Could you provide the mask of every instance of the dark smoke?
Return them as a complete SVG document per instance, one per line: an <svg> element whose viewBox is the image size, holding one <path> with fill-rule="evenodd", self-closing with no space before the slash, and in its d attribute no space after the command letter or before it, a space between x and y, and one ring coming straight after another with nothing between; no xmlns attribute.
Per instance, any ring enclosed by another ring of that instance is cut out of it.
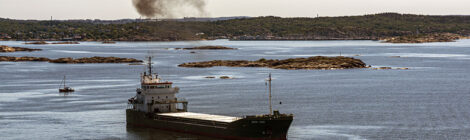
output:
<svg viewBox="0 0 470 140"><path fill-rule="evenodd" d="M139 14L145 17L151 18L158 17L162 17L171 18L177 16L185 16L182 14L185 14L192 10L191 14L202 15L206 14L205 7L206 3L205 0L133 0L133 3Z"/></svg>

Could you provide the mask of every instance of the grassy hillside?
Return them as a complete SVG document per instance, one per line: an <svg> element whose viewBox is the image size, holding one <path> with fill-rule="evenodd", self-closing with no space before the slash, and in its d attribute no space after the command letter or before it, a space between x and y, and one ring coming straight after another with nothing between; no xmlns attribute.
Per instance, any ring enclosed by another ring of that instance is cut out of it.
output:
<svg viewBox="0 0 470 140"><path fill-rule="evenodd" d="M58 40L74 38L78 40L126 40L130 41L149 40L192 40L222 38L226 37L231 38L243 36L265 36L300 38L304 37L312 39L372 39L381 37L385 37L437 33L452 33L469 36L470 34L470 16L433 16L387 13L373 15L336 17L302 18L263 17L206 22L190 21L192 22L168 21L159 21L117 24L105 24L88 22L66 21L33 21L0 19L0 38L7 39L27 40L54 39Z"/></svg>

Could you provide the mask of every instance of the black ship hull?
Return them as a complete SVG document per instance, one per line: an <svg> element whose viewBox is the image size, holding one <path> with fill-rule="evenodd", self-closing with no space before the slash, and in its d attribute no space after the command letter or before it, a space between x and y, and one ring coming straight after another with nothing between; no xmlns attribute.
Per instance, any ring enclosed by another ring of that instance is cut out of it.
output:
<svg viewBox="0 0 470 140"><path fill-rule="evenodd" d="M143 127L160 129L161 130L198 135L231 140L267 140L265 139L283 140L287 139L287 133L293 119L293 115L276 115L250 116L229 123L204 120L175 117L163 116L156 114L149 114L131 109L126 110L127 127Z"/></svg>

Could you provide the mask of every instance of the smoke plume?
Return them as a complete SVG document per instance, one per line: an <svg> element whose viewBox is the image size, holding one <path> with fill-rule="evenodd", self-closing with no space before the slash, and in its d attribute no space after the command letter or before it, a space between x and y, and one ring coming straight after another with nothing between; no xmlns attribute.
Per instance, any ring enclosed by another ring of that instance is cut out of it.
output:
<svg viewBox="0 0 470 140"><path fill-rule="evenodd" d="M133 3L135 7L139 14L145 17L152 18L157 18L155 17L164 18L173 18L179 16L187 16L189 15L194 16L198 16L205 15L206 13L205 9L206 1L204 0L133 0Z"/></svg>

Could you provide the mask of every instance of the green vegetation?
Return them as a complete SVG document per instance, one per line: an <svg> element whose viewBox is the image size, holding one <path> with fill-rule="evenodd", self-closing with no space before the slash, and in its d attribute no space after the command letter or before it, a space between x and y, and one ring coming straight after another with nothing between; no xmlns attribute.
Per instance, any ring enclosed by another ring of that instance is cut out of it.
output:
<svg viewBox="0 0 470 140"><path fill-rule="evenodd" d="M466 36L470 35L470 16L431 16L387 13L373 15L338 17L298 18L263 17L206 22L193 21L189 22L173 21L153 21L119 24L108 24L88 22L66 21L33 21L0 19L0 39L27 40L105 40L128 41L144 41L148 40L161 41L190 40L227 38L234 39L376 39L397 36L426 34L437 33L452 33Z"/></svg>
<svg viewBox="0 0 470 140"><path fill-rule="evenodd" d="M448 33L437 33L433 34L429 34L411 35L407 35L396 37L392 37L382 39L387 43L418 43L437 42L452 42L454 41L462 38L460 35Z"/></svg>

